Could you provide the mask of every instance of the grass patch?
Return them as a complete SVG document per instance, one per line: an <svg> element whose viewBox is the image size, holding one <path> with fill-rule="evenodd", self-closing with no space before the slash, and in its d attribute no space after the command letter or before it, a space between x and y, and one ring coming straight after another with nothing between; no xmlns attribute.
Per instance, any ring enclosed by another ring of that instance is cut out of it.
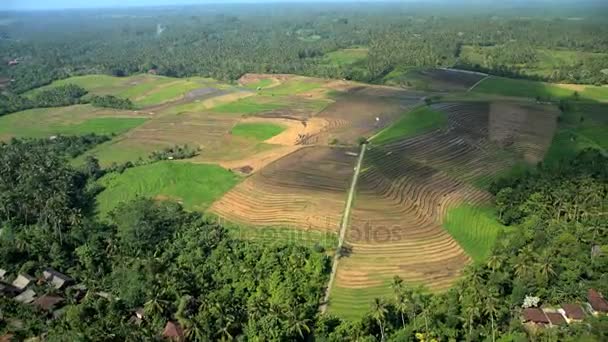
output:
<svg viewBox="0 0 608 342"><path fill-rule="evenodd" d="M275 99L258 96L251 96L232 102L216 106L212 110L219 113L228 113L251 114L282 108L286 105L279 99Z"/></svg>
<svg viewBox="0 0 608 342"><path fill-rule="evenodd" d="M136 106L143 107L155 105L180 98L192 90L206 86L214 86L218 83L210 79L195 77L184 79L153 75L143 74L126 77L116 77L105 75L92 75L78 76L56 81L46 86L32 90L26 93L26 96L32 96L44 90L68 84L74 84L83 87L92 95L112 95L131 99Z"/></svg>
<svg viewBox="0 0 608 342"><path fill-rule="evenodd" d="M248 138L252 138L258 141L263 141L268 139L279 134L285 130L285 127L280 125L268 123L263 123L239 123L232 128L231 134L235 136L239 136Z"/></svg>
<svg viewBox="0 0 608 342"><path fill-rule="evenodd" d="M262 89L272 85L273 84L273 80L269 78L265 79L262 79L256 82L246 85L245 87L249 89L255 89L253 90L260 88Z"/></svg>
<svg viewBox="0 0 608 342"><path fill-rule="evenodd" d="M239 177L217 165L164 161L128 169L123 174L111 173L101 178L98 183L106 188L97 197L99 215L104 216L122 202L130 201L138 197L148 197L163 200L172 200L180 202L187 210L204 210L214 201L239 182Z"/></svg>
<svg viewBox="0 0 608 342"><path fill-rule="evenodd" d="M134 143L122 137L118 137L113 140L97 146L83 155L77 158L74 162L75 165L81 164L84 160L85 156L91 155L96 157L99 161L102 167L108 167L113 163L121 164L130 161L134 162L140 159L147 160L149 155L152 151L161 149L165 146L156 146L152 144Z"/></svg>
<svg viewBox="0 0 608 342"><path fill-rule="evenodd" d="M571 110L561 114L558 130L553 139L550 148L545 156L544 163L552 165L557 163L564 158L573 156L582 150L588 148L592 148L608 152L608 136L606 133L608 130L608 105L592 104L574 104Z"/></svg>
<svg viewBox="0 0 608 342"><path fill-rule="evenodd" d="M147 118L119 117L105 117L100 115L109 114L114 114L120 112L109 110L101 110L97 111L89 106L69 106L71 107L49 108L45 108L33 109L6 115L0 117L0 138L15 137L26 137L41 138L59 134L68 135L82 135L91 133L102 134L121 134L145 122Z"/></svg>
<svg viewBox="0 0 608 342"><path fill-rule="evenodd" d="M372 142L378 144L384 144L396 140L412 136L436 129L443 127L447 124L447 118L444 113L434 110L426 106L422 106L406 113L395 123L382 131L372 139Z"/></svg>
<svg viewBox="0 0 608 342"><path fill-rule="evenodd" d="M476 207L468 204L464 204L449 210L445 220L443 226L475 262L482 262L489 256L499 233L504 228L496 219L493 209L488 207Z"/></svg>
<svg viewBox="0 0 608 342"><path fill-rule="evenodd" d="M304 92L310 91L319 88L323 84L309 80L296 78L297 79L292 79L278 86L272 88L268 91L275 95L291 95Z"/></svg>
<svg viewBox="0 0 608 342"><path fill-rule="evenodd" d="M363 61L367 58L368 54L368 49L364 48L353 48L349 49L343 49L335 51L325 54L324 59L327 63L334 65L341 66L349 66Z"/></svg>
<svg viewBox="0 0 608 342"><path fill-rule="evenodd" d="M186 94L191 91L201 87L201 85L190 81L181 80L177 82L173 82L169 85L158 87L154 89L148 93L141 99L136 99L135 102L136 105L144 107L159 104L173 100L179 99Z"/></svg>
<svg viewBox="0 0 608 342"><path fill-rule="evenodd" d="M573 99L575 91L579 94L580 99L595 101L608 99L608 87L588 86L580 86L581 90L568 89L567 86L517 79L512 79L492 76L487 78L478 84L473 90L475 92L500 95L506 96L534 98L539 97L544 100L569 99Z"/></svg>
<svg viewBox="0 0 608 342"><path fill-rule="evenodd" d="M116 88L120 88L127 79L105 75L86 75L82 76L77 76L55 81L48 85L25 92L25 96L31 97L40 92L64 85L73 84L84 88L91 93L98 94L98 95L115 93Z"/></svg>
<svg viewBox="0 0 608 342"><path fill-rule="evenodd" d="M329 301L328 312L341 318L354 321L360 319L371 310L371 304L375 298L381 298L392 299L393 293L388 281L386 283L376 287L360 288L347 288L334 286L331 291Z"/></svg>

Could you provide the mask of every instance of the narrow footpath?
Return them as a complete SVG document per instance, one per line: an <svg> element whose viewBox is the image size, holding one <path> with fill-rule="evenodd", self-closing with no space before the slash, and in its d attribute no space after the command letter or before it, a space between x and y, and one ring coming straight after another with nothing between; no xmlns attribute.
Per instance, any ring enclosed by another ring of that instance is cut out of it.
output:
<svg viewBox="0 0 608 342"><path fill-rule="evenodd" d="M358 179L364 155L366 150L367 144L361 144L361 151L360 151L349 190L345 208L340 225L339 238L335 254L333 258L332 267L328 284L322 301L319 309L321 313L325 313L328 307L330 294L335 278L340 257L340 252L342 249L349 221L350 213Z"/></svg>

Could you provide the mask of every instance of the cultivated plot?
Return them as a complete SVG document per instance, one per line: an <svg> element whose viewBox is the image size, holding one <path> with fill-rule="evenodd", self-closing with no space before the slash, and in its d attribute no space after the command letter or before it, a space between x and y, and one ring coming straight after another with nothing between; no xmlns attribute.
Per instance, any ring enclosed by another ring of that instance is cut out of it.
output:
<svg viewBox="0 0 608 342"><path fill-rule="evenodd" d="M336 231L345 205L346 193L356 160L349 149L314 146L302 148L268 165L241 183L212 205L210 211L227 221L249 226L268 227L291 227L309 230Z"/></svg>
<svg viewBox="0 0 608 342"><path fill-rule="evenodd" d="M378 136L380 144L373 139L364 162L346 241L346 256L341 259L330 301L330 311L343 315L363 314L374 296L391 294L388 284L394 275L398 275L411 285L423 285L431 291L446 290L459 277L464 266L472 260L483 260L501 227L492 224L485 207L491 204L491 195L483 189L493 180L521 163L533 163L542 159L550 144L557 120L557 111L550 106L525 104L476 102L452 102L433 105L432 111L442 112L446 122L430 131L426 125L413 125L409 137L402 139L382 139L382 133Z"/></svg>

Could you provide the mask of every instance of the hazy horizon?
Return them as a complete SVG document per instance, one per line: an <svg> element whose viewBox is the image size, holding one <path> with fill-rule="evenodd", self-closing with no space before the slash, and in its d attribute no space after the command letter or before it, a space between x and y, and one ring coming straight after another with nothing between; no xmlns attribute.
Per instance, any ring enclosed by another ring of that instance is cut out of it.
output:
<svg viewBox="0 0 608 342"><path fill-rule="evenodd" d="M406 2L417 3L437 3L446 2L450 4L460 3L473 4L484 6L516 4L518 5L525 4L538 3L550 5L554 5L570 3L571 4L581 3L580 1L572 0L513 0L497 3L491 0L458 0L454 1L438 0L332 0L328 1L316 0L92 0L85 2L78 0L9 0L5 2L0 2L0 10L49 10L72 9L113 8L168 6L193 5L211 4L268 3L338 3L342 2L347 3L351 2L362 3L402 3ZM581 2L588 3L602 3L602 0L590 0Z"/></svg>

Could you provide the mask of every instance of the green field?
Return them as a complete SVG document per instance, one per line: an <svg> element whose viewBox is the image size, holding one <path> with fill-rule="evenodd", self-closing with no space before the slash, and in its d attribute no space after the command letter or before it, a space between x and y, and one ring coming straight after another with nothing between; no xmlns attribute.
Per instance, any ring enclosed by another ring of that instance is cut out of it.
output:
<svg viewBox="0 0 608 342"><path fill-rule="evenodd" d="M77 106L50 108L44 108L32 109L7 115L0 116L0 138L5 139L9 137L33 137L37 138L46 137L59 134L68 135L81 135L90 133L103 134L118 134L123 133L145 122L147 118L135 117L127 117L103 116L103 113L110 114L120 113L121 112L110 110L97 110L87 105L79 105Z"/></svg>
<svg viewBox="0 0 608 342"><path fill-rule="evenodd" d="M283 83L278 86L271 88L267 91L274 95L292 95L313 90L318 88L323 85L320 83L305 79L295 78L296 79L291 79Z"/></svg>
<svg viewBox="0 0 608 342"><path fill-rule="evenodd" d="M396 122L376 135L371 141L376 144L384 144L399 139L405 138L443 127L447 124L447 118L445 114L434 110L426 106L422 106L406 113Z"/></svg>
<svg viewBox="0 0 608 342"><path fill-rule="evenodd" d="M569 89L558 85L540 82L517 79L512 79L492 76L487 78L478 84L473 90L475 92L508 96L534 98L539 97L544 100L549 99L553 100L560 99L574 99L575 90ZM584 86L582 91L578 91L580 99L597 101L601 100L605 101L608 100L608 87L588 86Z"/></svg>
<svg viewBox="0 0 608 342"><path fill-rule="evenodd" d="M191 210L204 210L214 201L231 188L239 181L239 177L217 165L162 161L155 163L128 169L123 174L111 173L101 178L98 183L106 189L97 196L98 210L100 215L104 216L122 202L126 202L139 197L148 197L165 200L174 200L182 203L185 208Z"/></svg>
<svg viewBox="0 0 608 342"><path fill-rule="evenodd" d="M349 288L333 287L331 291L330 302L328 308L328 313L347 320L356 320L360 319L371 310L371 304L375 298L384 298L391 299L386 295L392 293L388 280L386 283L376 287L360 288Z"/></svg>
<svg viewBox="0 0 608 342"><path fill-rule="evenodd" d="M284 126L276 125L278 124L255 122L257 123L239 123L232 128L231 133L232 135L255 139L255 140L259 141L263 141L268 139L279 134L285 130Z"/></svg>
<svg viewBox="0 0 608 342"><path fill-rule="evenodd" d="M339 66L347 66L355 64L363 61L367 58L368 54L368 49L362 48L353 48L349 49L343 49L335 51L325 54L324 59L327 63Z"/></svg>
<svg viewBox="0 0 608 342"><path fill-rule="evenodd" d="M265 88L273 84L273 80L269 78L265 79L262 79L257 82L252 83L245 86L246 88L251 89Z"/></svg>
<svg viewBox="0 0 608 342"><path fill-rule="evenodd" d="M522 73L529 75L535 75L547 77L551 75L555 70L565 66L574 66L585 63L588 59L604 59L608 58L608 54L604 53L597 53L569 50L534 49L535 61L530 63L516 65ZM485 46L483 47L466 45L462 47L461 57L469 63L474 65L475 64L489 68L488 61L492 60L490 56L498 46Z"/></svg>
<svg viewBox="0 0 608 342"><path fill-rule="evenodd" d="M144 107L156 105L169 101L179 99L190 91L207 86L216 86L217 82L213 80L199 77L195 77L184 79L153 75L143 74L126 77L116 77L105 75L95 75L77 76L57 81L43 87L32 90L26 93L26 96L32 96L44 90L67 84L74 84L85 88L90 94L99 95L112 95L131 99L137 107Z"/></svg>
<svg viewBox="0 0 608 342"><path fill-rule="evenodd" d="M283 99L263 96L251 96L239 100L214 107L212 110L219 113L229 113L250 114L273 110L284 107L286 104Z"/></svg>
<svg viewBox="0 0 608 342"><path fill-rule="evenodd" d="M499 233L504 228L496 219L493 208L487 207L477 207L466 204L464 204L449 210L445 219L443 226L475 262L481 262L489 256Z"/></svg>
<svg viewBox="0 0 608 342"><path fill-rule="evenodd" d="M608 116L608 105L592 104L574 104L572 108L561 115L558 130L546 155L544 162L548 164L556 164L561 158L572 156L586 148L593 148L608 152Z"/></svg>

